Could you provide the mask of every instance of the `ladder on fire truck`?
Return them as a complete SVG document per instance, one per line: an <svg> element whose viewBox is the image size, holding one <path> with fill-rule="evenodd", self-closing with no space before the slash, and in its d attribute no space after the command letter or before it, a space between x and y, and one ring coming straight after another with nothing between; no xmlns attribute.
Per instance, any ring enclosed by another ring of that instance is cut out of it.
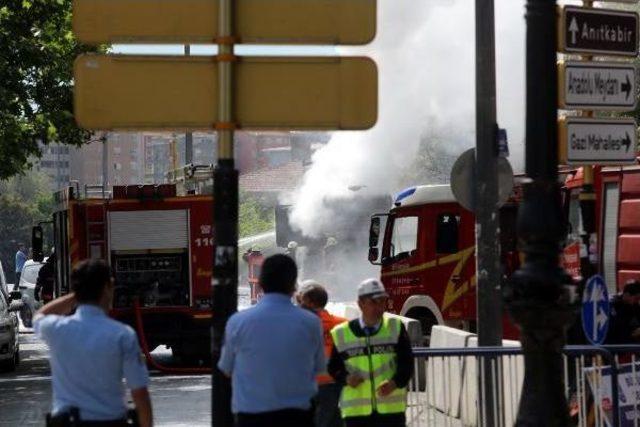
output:
<svg viewBox="0 0 640 427"><path fill-rule="evenodd" d="M191 194L213 194L213 177L214 165L211 164L203 165L188 164L184 166L167 172L166 177L168 182L176 185L177 192L182 195Z"/></svg>

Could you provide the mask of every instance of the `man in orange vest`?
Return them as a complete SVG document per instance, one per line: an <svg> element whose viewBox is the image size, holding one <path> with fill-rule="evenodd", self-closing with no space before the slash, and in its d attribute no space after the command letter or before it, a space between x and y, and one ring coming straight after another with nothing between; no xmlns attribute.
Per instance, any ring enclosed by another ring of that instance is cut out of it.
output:
<svg viewBox="0 0 640 427"><path fill-rule="evenodd" d="M330 331L336 326L347 321L347 319L330 314L325 308L328 301L328 296L327 292L323 286L313 280L308 280L303 283L298 295L298 301L300 306L317 314L320 318L322 323L324 342L325 355L328 361L331 354L333 343ZM318 393L315 399L315 423L316 427L340 427L343 425L340 412L338 405L341 391L341 386L334 381L328 374L322 374L317 377L319 389Z"/></svg>

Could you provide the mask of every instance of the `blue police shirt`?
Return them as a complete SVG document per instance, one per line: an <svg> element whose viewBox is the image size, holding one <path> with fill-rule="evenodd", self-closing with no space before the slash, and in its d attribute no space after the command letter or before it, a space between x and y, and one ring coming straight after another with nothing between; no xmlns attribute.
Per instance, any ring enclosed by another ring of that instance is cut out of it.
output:
<svg viewBox="0 0 640 427"><path fill-rule="evenodd" d="M136 334L133 329L109 317L100 307L92 305L80 305L72 316L47 315L37 317L34 321L34 331L49 346L52 375L53 403L52 413L56 415L72 407L80 408L80 419L94 421L119 419L124 417L127 411L123 378L125 378L128 388L133 390L145 387L149 384L148 372L141 353Z"/></svg>
<svg viewBox="0 0 640 427"><path fill-rule="evenodd" d="M218 365L219 369L232 377L232 413L256 413L287 409L309 409L311 400L317 391L316 374L325 372L326 368L320 319L314 314L293 305L289 297L282 294L269 293L265 295L256 306L235 314L230 318L226 327L224 344Z"/></svg>

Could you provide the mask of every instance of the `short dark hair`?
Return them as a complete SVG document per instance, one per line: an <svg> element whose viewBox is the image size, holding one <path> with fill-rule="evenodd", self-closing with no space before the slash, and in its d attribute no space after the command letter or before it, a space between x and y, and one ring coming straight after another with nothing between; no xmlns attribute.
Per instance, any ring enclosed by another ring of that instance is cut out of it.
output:
<svg viewBox="0 0 640 427"><path fill-rule="evenodd" d="M301 297L303 297L309 301L317 308L324 308L328 301L328 294L326 290L323 286L316 282L311 280L303 283L299 293Z"/></svg>
<svg viewBox="0 0 640 427"><path fill-rule="evenodd" d="M260 280L260 285L265 293L280 293L288 295L295 291L297 276L297 266L294 260L289 256L281 254L276 254L265 259L261 269Z"/></svg>
<svg viewBox="0 0 640 427"><path fill-rule="evenodd" d="M71 288L75 294L76 300L80 303L84 303L97 304L100 300L102 294L105 287L113 277L111 269L105 261L100 259L89 259L81 262L74 268L71 274Z"/></svg>
<svg viewBox="0 0 640 427"><path fill-rule="evenodd" d="M631 280L627 281L623 289L623 293L626 293L630 295L635 296L640 294L640 281L631 279L633 280Z"/></svg>

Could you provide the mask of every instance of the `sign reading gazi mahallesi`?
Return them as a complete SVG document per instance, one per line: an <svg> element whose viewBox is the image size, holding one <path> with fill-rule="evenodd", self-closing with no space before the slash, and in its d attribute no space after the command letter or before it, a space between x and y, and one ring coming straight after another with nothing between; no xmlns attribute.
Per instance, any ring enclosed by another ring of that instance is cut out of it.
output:
<svg viewBox="0 0 640 427"><path fill-rule="evenodd" d="M585 8L566 6L562 10L559 25L559 50L568 53L586 53L610 55L637 56L638 52L638 14L634 12L602 9Z"/></svg>
<svg viewBox="0 0 640 427"><path fill-rule="evenodd" d="M581 62L571 61L569 62L560 62L558 67L559 97L559 107L565 109L591 109L625 111L633 111L637 104L636 91L637 93L636 68L633 64L618 62L614 63L604 62Z"/></svg>
<svg viewBox="0 0 640 427"><path fill-rule="evenodd" d="M565 117L560 120L559 135L560 155L566 157L560 160L565 164L574 165L596 165L633 164L636 160L637 134L636 129L636 123L634 119L608 119L573 117Z"/></svg>

